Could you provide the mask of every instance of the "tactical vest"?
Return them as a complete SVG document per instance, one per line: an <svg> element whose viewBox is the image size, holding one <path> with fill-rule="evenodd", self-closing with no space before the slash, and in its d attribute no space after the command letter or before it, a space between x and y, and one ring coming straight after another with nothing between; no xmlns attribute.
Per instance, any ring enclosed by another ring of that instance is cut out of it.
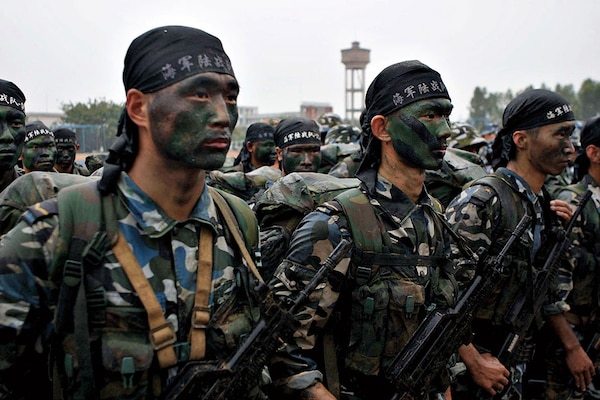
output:
<svg viewBox="0 0 600 400"><path fill-rule="evenodd" d="M148 334L140 336L128 331L105 332L107 298L97 273L88 273L88 271L100 271L106 253L110 251L117 238L118 230L113 201L119 201L115 195L100 196L96 188L96 181L60 190L57 202L49 202L38 210L44 210L42 214L58 214L60 225L56 254L51 269L51 277L62 284L57 307L55 326L57 337L60 341L53 350L55 378L55 397L62 391L65 398L78 397L89 399L100 397L94 390L95 384L105 374L120 375L123 385L113 390L126 392L131 387L134 374L141 374L148 382L149 390L156 394L160 393L162 382L158 374L148 372L156 362L152 339L148 344ZM242 200L209 187L210 194L223 218L233 218L241 232L247 247L258 253L258 231L253 213ZM131 308L131 314L134 318L145 318L146 310ZM223 222L226 240L230 243L235 243L229 227ZM180 361L185 361L187 356L185 346L176 348ZM249 271L245 268L239 268L241 279L247 283ZM107 353L120 352L119 348L126 352L111 360ZM213 252L215 266L219 261L219 252ZM219 206L218 195L227 204ZM76 371L80 379L75 383L73 376ZM103 370L99 375L93 370ZM102 349L94 348L101 343ZM29 218L36 218L34 213ZM253 307L258 306L255 301Z"/></svg>
<svg viewBox="0 0 600 400"><path fill-rule="evenodd" d="M376 208L371 205L367 196L356 187L336 196L334 200L341 206L348 222L354 245L348 274L352 287L351 325L346 327L349 331L349 341L344 359L346 367L367 375L377 375L382 367L387 368L399 349L406 343L426 314L427 310L436 307L431 302L435 291L438 295L443 291L440 286L440 274L448 261L444 254L435 254L429 257L391 252L391 240ZM433 205L431 209L438 232L444 231L441 213L442 207L438 201L431 197ZM457 286L452 283L450 298ZM454 299L448 298L448 304ZM444 247L438 244L437 249ZM450 276L445 277L452 280Z"/></svg>

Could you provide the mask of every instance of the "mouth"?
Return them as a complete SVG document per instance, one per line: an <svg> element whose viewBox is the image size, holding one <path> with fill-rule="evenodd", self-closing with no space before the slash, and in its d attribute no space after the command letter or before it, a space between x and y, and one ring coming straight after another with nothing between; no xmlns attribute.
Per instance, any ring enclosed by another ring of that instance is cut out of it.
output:
<svg viewBox="0 0 600 400"><path fill-rule="evenodd" d="M203 144L203 147L207 147L221 150L226 149L228 149L230 145L230 139L226 137L221 137L217 138L211 139Z"/></svg>

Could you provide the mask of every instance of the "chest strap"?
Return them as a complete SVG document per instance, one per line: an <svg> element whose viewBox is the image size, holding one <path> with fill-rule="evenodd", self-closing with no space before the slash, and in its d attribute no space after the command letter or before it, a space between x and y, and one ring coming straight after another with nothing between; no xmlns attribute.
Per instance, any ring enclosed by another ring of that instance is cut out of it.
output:
<svg viewBox="0 0 600 400"><path fill-rule="evenodd" d="M151 344L156 352L160 367L165 368L176 365L178 360L173 345L177 340L173 324L165 319L163 311L149 282L143 273L142 268L133 254L122 233L120 233L113 249L114 254L126 273L146 311L150 330L149 336ZM208 305L212 279L212 271L213 235L209 228L201 227L199 243L199 259L197 271L195 302L193 312L192 328L190 332L191 351L190 359L198 360L204 358L206 346L206 329L210 316L210 309Z"/></svg>

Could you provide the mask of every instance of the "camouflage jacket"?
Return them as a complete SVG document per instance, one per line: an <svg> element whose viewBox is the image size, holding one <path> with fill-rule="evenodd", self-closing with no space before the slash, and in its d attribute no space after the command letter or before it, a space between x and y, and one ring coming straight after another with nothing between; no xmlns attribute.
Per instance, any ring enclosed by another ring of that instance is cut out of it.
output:
<svg viewBox="0 0 600 400"><path fill-rule="evenodd" d="M56 342L60 344L53 352L64 398L96 398L103 399L124 398L151 399L157 396L168 377L176 373L177 367L160 370L149 337L148 321L145 309L110 247L94 247L100 256L94 265L86 265L84 278L79 277L64 262L87 250L87 246L74 247L76 242L70 226L90 232L110 230L99 217L100 198L76 185L62 190L57 197L30 208L21 221L0 243L0 301L3 310L0 314L0 398L10 392L28 391L36 380L29 371L38 361L42 373L48 370L43 357L47 352L47 336L54 309L58 308L56 320L59 333ZM211 317L206 333L206 359L222 359L231 353L256 320L259 300L253 297L249 288L253 280L206 187L190 217L184 221L176 221L170 218L122 172L116 195L111 195L115 220L144 271L168 322L173 324L177 338L176 348L182 362L186 361L192 308L194 304L199 228L206 227L214 233L212 281L209 302ZM84 355L81 335L74 335L86 321L76 317L78 313L77 303L57 302L59 294L63 296L83 278L87 303L90 362L93 370L93 392L84 383ZM251 255L255 251L249 243L256 244L258 234L255 223L248 219L239 223ZM235 207L247 207L239 198ZM82 185L96 185L92 182Z"/></svg>
<svg viewBox="0 0 600 400"><path fill-rule="evenodd" d="M357 171L363 158L363 153L361 149L359 149L351 154L345 157L334 165L327 174L341 178L351 178L355 177Z"/></svg>
<svg viewBox="0 0 600 400"><path fill-rule="evenodd" d="M588 174L578 183L564 187L556 197L565 201L575 207L584 192L589 189L593 192L592 197L583 209L581 218L576 223L571 236L573 246L572 253L575 263L573 274L573 288L567 299L572 312L580 316L589 317L593 313L597 313L600 305L600 187L593 177Z"/></svg>
<svg viewBox="0 0 600 400"><path fill-rule="evenodd" d="M544 256L554 242L552 226L558 223L554 214L549 210L549 194L543 190L538 194L533 193L525 181L513 172L505 168L499 168L492 176L476 180L449 204L446 213L448 221L458 235L464 238L473 252L483 247L491 255L497 254L508 239L522 216L526 213L534 219L509 254L509 267L495 289L477 311L474 318L487 321L494 326L505 326L504 317L518 293L531 287L539 268L543 265ZM546 315L564 312L568 307L564 300L572 286L571 277L571 263L565 263L559 272L556 285L548 298L543 311ZM462 290L466 287L475 274L475 266L472 260L462 256L457 246L453 245L453 256L459 269L455 275ZM489 331L474 327L474 343L486 342L483 346L491 350L497 350L495 340ZM495 329L499 336L504 335Z"/></svg>
<svg viewBox="0 0 600 400"><path fill-rule="evenodd" d="M219 170L211 171L208 175L208 185L234 195L243 199L252 207L257 200L272 183L281 177L281 171L269 166L264 166L246 173L239 171L234 171L224 172Z"/></svg>
<svg viewBox="0 0 600 400"><path fill-rule="evenodd" d="M295 335L295 343L289 345L287 351L273 367L275 385L298 389L306 387L322 378L318 352L314 349L320 336L331 333L337 345L337 357L342 385L350 386L349 376L356 374L381 381L382 393L393 392L382 374L424 317L427 307L435 303L441 308L452 304L455 286L452 275L453 267L447 257L450 251L449 239L438 220L441 216L434 211L432 202L424 189L416 205L405 194L372 169L359 173L362 184L361 189L370 202L363 206L377 215L380 223L370 224L371 220L351 221L371 234L386 238L384 247L389 259L399 260L397 265L371 265L366 259L359 260L354 257L361 250L353 246L352 259L347 257L335 267L335 272L313 292L308 303L298 314L301 326ZM316 268L339 242L343 238L351 238L352 229L340 203L334 200L322 205L303 219L294 233L288 253L276 272L271 285L278 296L294 296L313 275ZM358 267L370 268L370 275L358 281ZM409 257L413 262L402 262ZM442 287L450 290L436 290Z"/></svg>

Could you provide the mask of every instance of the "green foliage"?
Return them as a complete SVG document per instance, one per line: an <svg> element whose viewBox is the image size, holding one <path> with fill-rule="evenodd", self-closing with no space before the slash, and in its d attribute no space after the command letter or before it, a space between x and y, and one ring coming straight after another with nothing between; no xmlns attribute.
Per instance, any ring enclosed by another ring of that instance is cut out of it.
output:
<svg viewBox="0 0 600 400"><path fill-rule="evenodd" d="M473 94L470 104L469 112L470 112L469 120L477 129L481 129L486 124L494 123L501 126L502 116L503 111L507 104L518 94L526 90L533 89L534 85L530 85L525 88L513 94L510 89L503 93L502 92L488 93L486 87L476 87ZM577 92L572 84L565 85L557 84L554 89L550 88L542 83L538 88L542 88L552 90L564 96L572 105L576 118L580 120L586 120L600 113L600 82L593 81L592 79L586 79Z"/></svg>

